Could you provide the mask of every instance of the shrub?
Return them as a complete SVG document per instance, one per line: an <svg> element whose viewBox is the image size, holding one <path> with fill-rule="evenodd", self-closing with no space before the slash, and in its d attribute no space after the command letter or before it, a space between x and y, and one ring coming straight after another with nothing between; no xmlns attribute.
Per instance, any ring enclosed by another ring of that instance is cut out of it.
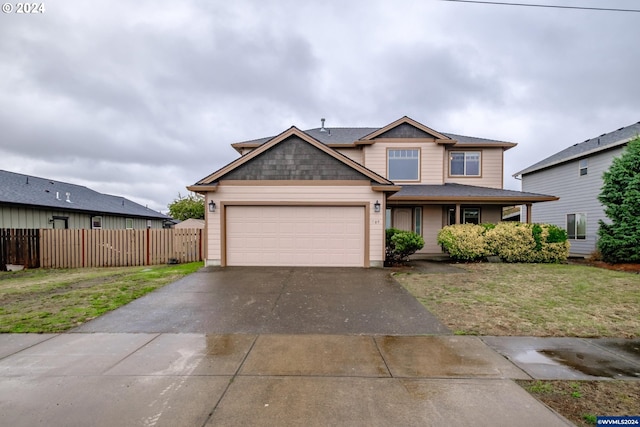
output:
<svg viewBox="0 0 640 427"><path fill-rule="evenodd" d="M485 227L473 224L459 224L445 227L439 232L437 238L438 244L442 245L452 258L463 261L471 261L480 259L491 254L489 250L485 238L484 240Z"/></svg>
<svg viewBox="0 0 640 427"><path fill-rule="evenodd" d="M513 222L502 222L495 225L479 225L469 224L448 226L443 228L438 235L438 243L442 245L453 259L465 261L471 261L492 255L498 256L505 262L539 262L550 263L566 261L569 253L569 245L566 232L562 229L554 225L542 224L528 224Z"/></svg>
<svg viewBox="0 0 640 427"><path fill-rule="evenodd" d="M532 255L535 251L536 247L536 241L534 237L532 228L525 224L514 222L504 222L499 224L492 230L487 231L485 237L491 253L498 256L503 260L507 262L535 262Z"/></svg>
<svg viewBox="0 0 640 427"><path fill-rule="evenodd" d="M386 261L392 263L397 263L407 261L408 257L424 247L424 239L419 234L409 231L405 231L391 228L386 230Z"/></svg>

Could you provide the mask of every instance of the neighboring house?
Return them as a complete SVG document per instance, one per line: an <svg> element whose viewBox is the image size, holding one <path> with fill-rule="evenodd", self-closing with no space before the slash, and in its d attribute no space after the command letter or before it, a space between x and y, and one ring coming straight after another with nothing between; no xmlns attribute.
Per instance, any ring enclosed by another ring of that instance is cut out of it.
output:
<svg viewBox="0 0 640 427"><path fill-rule="evenodd" d="M173 228L178 229L204 229L205 227L205 220L201 219L199 219L189 218L174 225Z"/></svg>
<svg viewBox="0 0 640 427"><path fill-rule="evenodd" d="M0 228L20 228L37 229L41 228L80 229L133 229L162 228L170 218L165 215L121 197L99 193L86 187L58 181L0 170Z"/></svg>
<svg viewBox="0 0 640 427"><path fill-rule="evenodd" d="M591 254L596 248L599 220L605 220L604 210L597 198L603 185L602 176L609 168L614 157L620 156L628 142L640 134L640 122L571 146L513 175L521 177L523 191L550 193L559 196L559 200L534 206L529 221L554 224L567 230L571 245L571 254L583 256Z"/></svg>
<svg viewBox="0 0 640 427"><path fill-rule="evenodd" d="M513 143L441 133L406 117L380 128L325 128L323 119L322 127L305 131L292 127L277 136L231 144L243 156L187 188L206 196L207 251L206 265L350 266L381 267L385 258L385 229L391 226L421 234L425 241L424 253L442 253L435 236L444 225L459 223L500 222L503 207L557 199L552 196L503 190L503 152L517 145Z"/></svg>

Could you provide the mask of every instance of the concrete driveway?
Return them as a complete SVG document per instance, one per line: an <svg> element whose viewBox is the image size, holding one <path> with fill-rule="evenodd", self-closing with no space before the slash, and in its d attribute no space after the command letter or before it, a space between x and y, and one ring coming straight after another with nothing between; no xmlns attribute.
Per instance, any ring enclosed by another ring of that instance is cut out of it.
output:
<svg viewBox="0 0 640 427"><path fill-rule="evenodd" d="M283 268L237 267L233 268L206 268L80 327L71 332L199 333L218 334L247 333L252 334L357 334L402 335L441 334L450 332L414 298L391 277L388 270L347 268Z"/></svg>

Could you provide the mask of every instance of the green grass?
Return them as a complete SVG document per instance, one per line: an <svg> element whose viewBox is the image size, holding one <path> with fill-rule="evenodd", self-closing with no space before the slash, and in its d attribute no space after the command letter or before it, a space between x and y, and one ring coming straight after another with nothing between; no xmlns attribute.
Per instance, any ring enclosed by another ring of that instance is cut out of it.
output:
<svg viewBox="0 0 640 427"><path fill-rule="evenodd" d="M636 309L640 301L640 274L614 271L581 265L476 263L458 265L465 269L465 273L443 274L424 274L420 273L396 274L395 278L424 305L454 332L461 335L519 335L542 336L613 337L631 338L640 336L640 317Z"/></svg>
<svg viewBox="0 0 640 427"><path fill-rule="evenodd" d="M203 264L199 262L185 264L136 267L124 267L81 269L63 269L51 270L41 269L25 270L18 272L0 272L0 333L39 333L62 332L117 308L201 268Z"/></svg>

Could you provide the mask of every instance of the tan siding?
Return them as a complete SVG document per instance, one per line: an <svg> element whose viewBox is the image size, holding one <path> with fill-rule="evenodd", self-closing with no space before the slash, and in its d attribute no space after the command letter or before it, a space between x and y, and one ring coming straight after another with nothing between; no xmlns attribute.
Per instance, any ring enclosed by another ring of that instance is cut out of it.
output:
<svg viewBox="0 0 640 427"><path fill-rule="evenodd" d="M442 184L444 147L435 143L423 142L420 143L400 141L398 142L378 142L372 145L365 147L365 166L382 176L387 177L387 149L406 148L411 149L420 148L421 163L420 180L420 184Z"/></svg>
<svg viewBox="0 0 640 427"><path fill-rule="evenodd" d="M454 151L481 151L481 177L453 177L449 176L449 163L448 159L449 155L448 152L445 159L445 182L450 183L455 183L467 185L482 186L494 188L503 188L503 153L502 148L492 148L474 149L470 148L466 150L451 150Z"/></svg>
<svg viewBox="0 0 640 427"><path fill-rule="evenodd" d="M497 223L502 221L502 206L494 205L485 205L481 207L481 217L480 219L482 223Z"/></svg>
<svg viewBox="0 0 640 427"><path fill-rule="evenodd" d="M374 213L373 204L378 201L383 204L384 195L380 192L375 192L368 186L262 186L258 187L246 186L227 186L221 185L216 192L207 194L207 200L214 200L219 208L213 213L207 211L207 265L218 265L222 259L221 223L223 204L233 204L233 202L272 202L276 205L283 205L288 203L303 204L307 202L311 204L370 202L370 218L364 218L369 221L370 236L369 258L373 266L384 260L384 210L378 213Z"/></svg>
<svg viewBox="0 0 640 427"><path fill-rule="evenodd" d="M335 150L364 166L364 162L363 153L362 149L358 148L351 148L347 149L337 149Z"/></svg>

